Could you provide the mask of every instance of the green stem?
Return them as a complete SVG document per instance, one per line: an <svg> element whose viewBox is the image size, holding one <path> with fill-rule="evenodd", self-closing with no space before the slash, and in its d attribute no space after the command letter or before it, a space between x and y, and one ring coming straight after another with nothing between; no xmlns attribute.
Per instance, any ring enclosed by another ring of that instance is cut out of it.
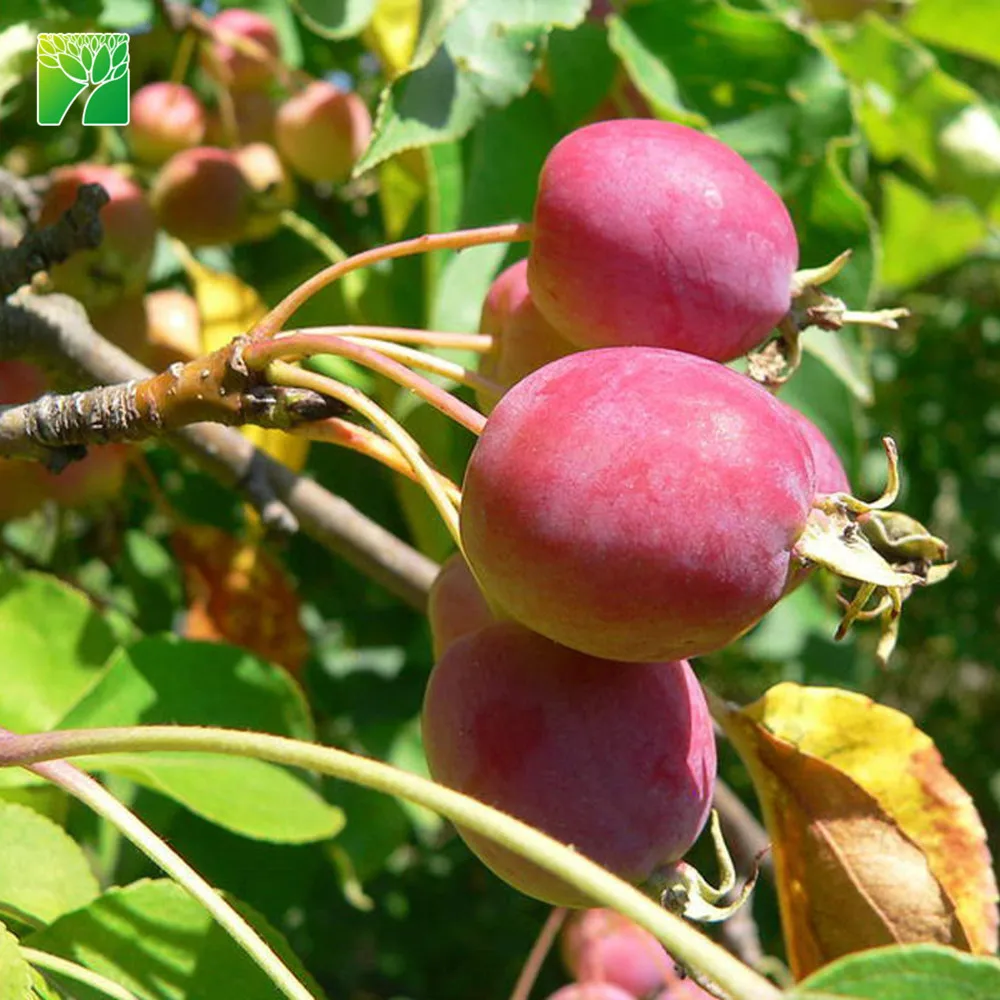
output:
<svg viewBox="0 0 1000 1000"><path fill-rule="evenodd" d="M566 881L599 904L612 907L654 934L677 960L707 974L735 1000L779 1000L779 989L687 923L662 909L656 902L578 853L519 820L453 790L386 764L331 748L266 734L215 728L154 726L113 729L71 730L0 738L0 766L28 764L72 756L126 752L177 751L218 753L248 757L316 771L401 798L435 811L458 825L486 837Z"/></svg>
<svg viewBox="0 0 1000 1000"><path fill-rule="evenodd" d="M176 881L201 905L266 974L288 1000L315 1000L309 990L300 982L256 931L186 862L136 816L91 776L63 761L53 759L67 755L58 753L48 758L53 763L34 763L29 769L64 789L114 826L142 852ZM0 747L23 738L0 730Z"/></svg>
<svg viewBox="0 0 1000 1000"><path fill-rule="evenodd" d="M139 1000L136 994L110 979L72 961L29 947L21 946L20 951L24 958L32 965L39 969L45 970L83 984L115 1000Z"/></svg>

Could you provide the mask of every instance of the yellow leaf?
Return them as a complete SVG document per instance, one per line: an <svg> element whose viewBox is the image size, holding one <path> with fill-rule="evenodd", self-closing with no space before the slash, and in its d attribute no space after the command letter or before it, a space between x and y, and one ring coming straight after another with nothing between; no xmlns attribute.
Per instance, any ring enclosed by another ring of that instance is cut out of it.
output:
<svg viewBox="0 0 1000 1000"><path fill-rule="evenodd" d="M416 207L425 196L427 184L427 173L423 150L411 149L392 157L379 166L379 198L388 239L395 240L400 238Z"/></svg>
<svg viewBox="0 0 1000 1000"><path fill-rule="evenodd" d="M209 353L222 348L234 338L249 331L268 311L266 304L253 287L245 283L236 275L215 270L202 264L187 252L180 255L192 284L202 321L202 347L204 352ZM240 430L258 448L297 472L304 467L309 449L309 440L303 436L287 434L279 430L247 426Z"/></svg>
<svg viewBox="0 0 1000 1000"><path fill-rule="evenodd" d="M392 78L408 68L415 48L420 26L420 0L378 0L373 16L362 37L367 47L375 51L386 68L388 77Z"/></svg>
<svg viewBox="0 0 1000 1000"><path fill-rule="evenodd" d="M981 822L968 795L944 767L933 743L906 715L848 691L781 684L748 708L723 715L723 726L750 770L773 843L778 892L790 964L797 979L843 954L893 942L933 941L990 954L997 948L997 890Z"/></svg>

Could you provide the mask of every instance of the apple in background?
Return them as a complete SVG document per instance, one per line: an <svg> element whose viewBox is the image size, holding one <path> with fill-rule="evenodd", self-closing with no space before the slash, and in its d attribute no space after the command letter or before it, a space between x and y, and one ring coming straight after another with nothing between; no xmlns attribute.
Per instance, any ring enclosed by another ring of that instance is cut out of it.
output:
<svg viewBox="0 0 1000 1000"><path fill-rule="evenodd" d="M281 160L273 146L258 142L237 149L234 154L238 165L252 191L251 203L241 239L249 241L263 240L274 234L281 227L281 213L295 205L297 196L295 181Z"/></svg>
<svg viewBox="0 0 1000 1000"><path fill-rule="evenodd" d="M240 52L222 37L215 36L211 41L206 43L209 47L203 58L203 65L207 73L234 91L259 89L269 84L275 75L271 62ZM211 20L212 27L257 43L273 58L280 58L280 45L276 31L270 20L258 13L240 8L230 8L219 12Z"/></svg>
<svg viewBox="0 0 1000 1000"><path fill-rule="evenodd" d="M198 147L178 153L164 164L152 185L151 200L160 224L167 232L192 247L239 242L243 238L252 207L253 191L232 151L213 147Z"/></svg>
<svg viewBox="0 0 1000 1000"><path fill-rule="evenodd" d="M444 562L431 587L428 602L428 615L432 636L435 660L439 659L455 641L493 623L495 619L470 570L461 553L457 552Z"/></svg>
<svg viewBox="0 0 1000 1000"><path fill-rule="evenodd" d="M227 135L224 128L220 108L216 107L208 112L205 139L207 145L226 147L232 145L240 146L256 142L274 143L276 104L267 91L257 90L235 91L230 94L236 132L234 136Z"/></svg>
<svg viewBox="0 0 1000 1000"><path fill-rule="evenodd" d="M205 139L207 116L204 107L194 91L182 84L165 81L149 84L139 89L132 97L130 122L127 131L130 144L136 159L157 167L179 151L199 145Z"/></svg>
<svg viewBox="0 0 1000 1000"><path fill-rule="evenodd" d="M0 522L24 516L49 499L65 507L83 506L110 499L119 493L124 482L129 452L128 445L114 444L91 447L82 460L72 463L59 474L51 473L39 462L0 458ZM47 382L43 371L30 363L15 360L0 362L0 405L25 403L35 399L47 390Z"/></svg>
<svg viewBox="0 0 1000 1000"><path fill-rule="evenodd" d="M493 347L480 361L480 373L507 389L540 367L577 350L542 315L535 306L527 282L527 260L521 260L502 271L491 285L484 302L479 330L494 337ZM499 400L485 393L477 392L477 401L484 412L489 413Z"/></svg>
<svg viewBox="0 0 1000 1000"><path fill-rule="evenodd" d="M295 172L305 179L317 183L341 183L349 178L355 164L367 146L372 133L372 120L367 107L356 93L344 90L327 81L317 80L291 96L278 108L275 131L278 150Z"/></svg>
<svg viewBox="0 0 1000 1000"><path fill-rule="evenodd" d="M97 248L79 251L64 262L52 267L50 276L55 289L78 298L86 307L105 306L124 296L141 292L144 287L153 255L157 230L156 216L145 194L139 186L114 167L92 164L79 164L55 169L51 175L51 185L44 199L39 218L39 226L52 225L74 204L79 186L90 183L102 184L111 198L98 215L104 230L102 242Z"/></svg>

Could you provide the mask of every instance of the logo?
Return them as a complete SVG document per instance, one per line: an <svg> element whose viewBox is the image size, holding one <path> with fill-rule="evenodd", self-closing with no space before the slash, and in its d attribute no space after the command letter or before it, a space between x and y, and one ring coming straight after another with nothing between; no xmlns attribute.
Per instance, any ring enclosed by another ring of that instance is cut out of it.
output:
<svg viewBox="0 0 1000 1000"><path fill-rule="evenodd" d="M37 38L37 123L42 126L61 125L68 111L82 94L86 94L82 115L82 125L125 125L129 123L129 37L122 33L42 33Z"/></svg>

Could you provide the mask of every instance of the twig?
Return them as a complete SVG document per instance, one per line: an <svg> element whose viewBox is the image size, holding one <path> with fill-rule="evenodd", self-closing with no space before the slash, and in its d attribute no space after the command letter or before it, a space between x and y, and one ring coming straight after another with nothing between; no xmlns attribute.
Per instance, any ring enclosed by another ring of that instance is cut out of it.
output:
<svg viewBox="0 0 1000 1000"><path fill-rule="evenodd" d="M84 184L79 187L74 204L54 224L29 232L16 247L0 254L0 296L7 296L29 282L34 275L65 259L78 250L98 247L101 241L103 232L98 212L111 199L100 184Z"/></svg>
<svg viewBox="0 0 1000 1000"><path fill-rule="evenodd" d="M297 524L306 534L414 607L422 609L438 566L317 483L299 476L261 452L235 430L213 424L197 424L169 434L166 438L217 480L239 492L241 496L259 510L266 525L273 530L294 531ZM0 305L0 358L23 358L57 371L68 385L112 384L147 378L153 373L95 332L80 305L66 296L25 294Z"/></svg>

